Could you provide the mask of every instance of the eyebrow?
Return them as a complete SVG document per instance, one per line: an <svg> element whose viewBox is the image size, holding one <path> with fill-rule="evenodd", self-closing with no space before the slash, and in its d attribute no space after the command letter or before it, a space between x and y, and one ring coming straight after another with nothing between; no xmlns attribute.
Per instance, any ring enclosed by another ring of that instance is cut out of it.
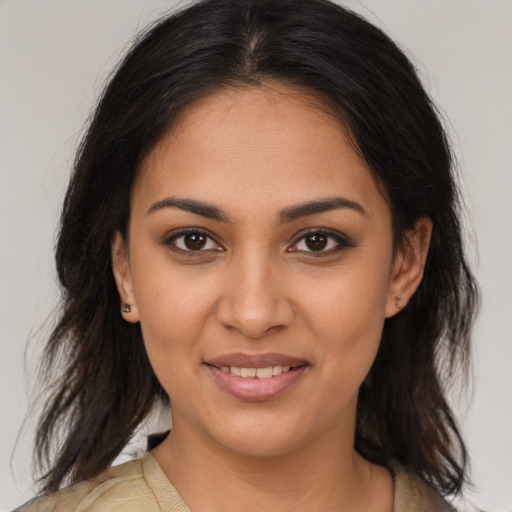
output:
<svg viewBox="0 0 512 512"><path fill-rule="evenodd" d="M160 210L168 208L175 208L202 216L211 219L222 222L229 223L230 219L227 214L217 207L201 201L190 199L181 199L169 197L155 203L148 209L147 214L148 215Z"/></svg>
<svg viewBox="0 0 512 512"><path fill-rule="evenodd" d="M346 209L351 210L366 216L367 212L360 203L341 197L332 197L334 198L329 198L307 202L281 210L279 217L281 223L288 223L303 217L339 209Z"/></svg>
<svg viewBox="0 0 512 512"><path fill-rule="evenodd" d="M289 223L303 217L339 209L346 209L351 210L366 216L367 212L360 203L341 197L334 197L310 201L283 209L279 214L279 223L284 224ZM147 211L147 215L166 208L175 208L202 216L207 218L226 223L231 223L229 215L218 207L205 202L192 199L180 199L172 197L168 197L153 204Z"/></svg>

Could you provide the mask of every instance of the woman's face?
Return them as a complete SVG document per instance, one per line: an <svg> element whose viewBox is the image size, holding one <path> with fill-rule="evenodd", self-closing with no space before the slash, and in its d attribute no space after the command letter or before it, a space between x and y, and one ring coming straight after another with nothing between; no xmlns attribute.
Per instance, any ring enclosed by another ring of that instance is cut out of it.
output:
<svg viewBox="0 0 512 512"><path fill-rule="evenodd" d="M171 400L174 431L190 433L239 453L260 456L287 453L313 443L336 438L353 442L357 393L375 358L385 318L398 312L396 294L404 304L410 294L404 257L393 258L390 210L363 160L357 155L337 121L313 99L300 92L280 86L222 90L195 103L183 112L176 124L147 157L132 190L129 234L124 244L118 238L113 250L116 279L123 301L131 305L132 311L124 314L126 321L140 322L149 359L158 378Z"/></svg>

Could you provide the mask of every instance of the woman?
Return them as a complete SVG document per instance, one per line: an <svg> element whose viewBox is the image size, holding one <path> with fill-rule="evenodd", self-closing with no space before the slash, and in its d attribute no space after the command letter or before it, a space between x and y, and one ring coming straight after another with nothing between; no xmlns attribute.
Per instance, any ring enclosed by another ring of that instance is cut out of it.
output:
<svg viewBox="0 0 512 512"><path fill-rule="evenodd" d="M451 510L441 495L458 494L466 478L466 451L443 392L445 381L467 359L470 325L478 297L463 254L450 150L436 112L406 57L381 31L344 9L324 0L202 1L158 23L138 40L109 83L80 149L64 206L57 252L57 267L64 292L62 316L47 346L46 360L49 370L64 357L66 363L38 430L37 457L48 468L41 481L43 496L21 510L183 510L200 511L247 509L380 511ZM173 430L140 460L106 469L156 405L171 406ZM76 484L52 495L67 483Z"/></svg>

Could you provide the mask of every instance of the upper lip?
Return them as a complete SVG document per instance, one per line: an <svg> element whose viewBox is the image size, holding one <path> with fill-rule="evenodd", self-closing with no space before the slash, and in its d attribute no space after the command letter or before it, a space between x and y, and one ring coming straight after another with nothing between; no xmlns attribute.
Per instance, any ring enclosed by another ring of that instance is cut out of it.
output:
<svg viewBox="0 0 512 512"><path fill-rule="evenodd" d="M250 368L261 368L278 365L295 367L307 364L307 362L303 359L288 355L279 353L272 353L268 352L259 354L233 353L218 356L214 358L206 360L205 363L215 367L228 366L232 366Z"/></svg>

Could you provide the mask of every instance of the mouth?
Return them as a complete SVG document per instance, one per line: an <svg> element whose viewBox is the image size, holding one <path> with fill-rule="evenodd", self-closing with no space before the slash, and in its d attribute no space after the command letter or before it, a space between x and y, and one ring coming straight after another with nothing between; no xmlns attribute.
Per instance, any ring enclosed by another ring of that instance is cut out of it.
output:
<svg viewBox="0 0 512 512"><path fill-rule="evenodd" d="M238 353L219 357L204 363L217 383L225 391L236 398L246 401L256 401L269 400L275 398L296 385L304 374L309 365L306 361L288 355L272 353L253 355Z"/></svg>
<svg viewBox="0 0 512 512"><path fill-rule="evenodd" d="M279 376L283 373L289 372L292 368L290 365L273 365L275 366L270 366L258 368L252 367L223 366L219 367L221 371L245 378L249 378L266 379Z"/></svg>
<svg viewBox="0 0 512 512"><path fill-rule="evenodd" d="M258 369L269 368L288 368L287 372L291 368L307 364L306 360L285 354L266 352L268 353L252 354L239 352L222 355L205 361L206 364L222 369L231 368Z"/></svg>

